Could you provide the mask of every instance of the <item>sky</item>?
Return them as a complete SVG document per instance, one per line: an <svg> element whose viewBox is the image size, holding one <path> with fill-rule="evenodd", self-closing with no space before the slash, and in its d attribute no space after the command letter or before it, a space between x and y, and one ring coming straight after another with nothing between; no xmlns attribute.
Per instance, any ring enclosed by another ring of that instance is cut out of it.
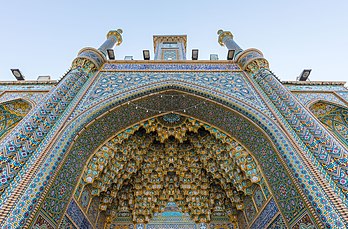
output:
<svg viewBox="0 0 348 229"><path fill-rule="evenodd" d="M50 75L52 79L59 79L69 68L78 51L85 47L97 48L105 41L107 32L119 28L123 29L123 43L115 48L116 59L123 60L125 55L130 55L139 60L142 60L142 50L149 49L153 59L153 35L187 35L187 59L191 59L191 49L199 49L199 59L208 60L210 54L218 54L220 59L226 59L227 49L217 43L217 30L221 29L231 31L237 44L243 49L256 48L262 51L265 58L269 61L271 70L282 80L294 80L305 69L312 69L310 81L348 81L348 72L346 72L348 48L348 1L344 0L323 1L319 0L284 0L264 1L251 0L245 1L239 0L199 1L193 0L159 1L152 0L140 1L116 1L62 0L56 1L40 0L23 1L17 0L8 1L2 0L0 8L0 48L1 52L0 67L0 80L16 80L9 69L19 68L27 80L33 80L42 75Z"/></svg>

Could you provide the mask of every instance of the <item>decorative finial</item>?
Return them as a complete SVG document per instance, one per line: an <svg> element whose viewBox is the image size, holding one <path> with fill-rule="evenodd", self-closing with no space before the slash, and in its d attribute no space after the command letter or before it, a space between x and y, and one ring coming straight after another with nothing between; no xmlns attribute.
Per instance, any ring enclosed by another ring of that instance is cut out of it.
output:
<svg viewBox="0 0 348 229"><path fill-rule="evenodd" d="M224 46L223 39L224 37L229 36L232 40L233 38L233 36L231 32L229 31L224 31L221 29L217 31L218 36L219 34L218 41L221 46Z"/></svg>
<svg viewBox="0 0 348 229"><path fill-rule="evenodd" d="M111 36L115 36L117 40L116 44L117 46L121 44L122 42L122 35L120 35L124 32L123 31L122 29L118 29L116 30L112 30L108 32L107 37L108 39Z"/></svg>

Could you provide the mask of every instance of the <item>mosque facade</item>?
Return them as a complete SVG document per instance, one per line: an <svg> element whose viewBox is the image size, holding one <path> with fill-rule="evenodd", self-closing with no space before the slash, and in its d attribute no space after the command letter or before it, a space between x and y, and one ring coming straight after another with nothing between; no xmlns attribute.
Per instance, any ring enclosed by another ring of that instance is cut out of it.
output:
<svg viewBox="0 0 348 229"><path fill-rule="evenodd" d="M174 229L301 228L346 228L348 219L348 90L343 82L293 81L282 82L271 70L261 51L254 49L243 50L234 40L231 32L218 30L218 44L226 47L230 56L227 61L216 58L209 60L186 60L187 37L183 35L154 36L154 60L114 60L109 52L122 43L122 29L108 32L106 41L98 48L85 48L80 51L65 75L59 80L0 82L0 196L0 224L3 229L25 228L46 229L61 228Z"/></svg>

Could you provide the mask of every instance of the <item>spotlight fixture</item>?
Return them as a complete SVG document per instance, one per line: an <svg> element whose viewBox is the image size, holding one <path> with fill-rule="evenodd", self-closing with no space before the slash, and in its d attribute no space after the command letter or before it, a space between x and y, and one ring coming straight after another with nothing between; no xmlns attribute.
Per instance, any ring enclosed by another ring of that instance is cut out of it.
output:
<svg viewBox="0 0 348 229"><path fill-rule="evenodd" d="M107 49L107 53L110 60L115 60L115 54L113 49Z"/></svg>
<svg viewBox="0 0 348 229"><path fill-rule="evenodd" d="M235 50L228 50L227 59L228 60L233 60L235 54Z"/></svg>
<svg viewBox="0 0 348 229"><path fill-rule="evenodd" d="M17 80L24 80L24 76L23 75L20 71L19 69L11 69L12 73L15 77Z"/></svg>
<svg viewBox="0 0 348 229"><path fill-rule="evenodd" d="M300 81L306 81L308 78L310 74L312 69L304 69L301 74L297 79Z"/></svg>
<svg viewBox="0 0 348 229"><path fill-rule="evenodd" d="M150 54L149 50L143 50L143 56L144 60L150 60Z"/></svg>
<svg viewBox="0 0 348 229"><path fill-rule="evenodd" d="M198 60L198 49L192 49L192 60Z"/></svg>

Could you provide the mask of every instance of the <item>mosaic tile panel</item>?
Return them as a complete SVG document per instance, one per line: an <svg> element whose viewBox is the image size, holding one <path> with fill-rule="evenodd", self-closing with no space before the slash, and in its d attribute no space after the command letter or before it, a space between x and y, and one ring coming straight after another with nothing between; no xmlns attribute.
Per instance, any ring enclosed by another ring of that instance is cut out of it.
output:
<svg viewBox="0 0 348 229"><path fill-rule="evenodd" d="M194 224L181 224L173 223L171 224L150 224L146 225L146 229L197 229L200 227L198 227Z"/></svg>
<svg viewBox="0 0 348 229"><path fill-rule="evenodd" d="M35 221L36 228L34 229L54 229L54 228L49 222L43 215L39 214ZM8 227L7 229L9 229Z"/></svg>
<svg viewBox="0 0 348 229"><path fill-rule="evenodd" d="M55 88L45 102L34 108L23 120L22 124L15 127L14 131L3 139L0 146L2 154L0 158L2 169L0 172L2 179L0 183L0 193L7 195L10 195L10 191L15 185L19 178L17 175L23 173L22 168L27 166L28 159L32 161L36 159L31 155L37 153L37 149L41 147L43 142L47 139L47 135L51 129L57 122L59 116L61 116L71 100L73 100L79 90L87 79L89 76L80 70L75 70L68 73L69 76L62 80L60 86ZM6 197L0 198L0 202L6 199ZM17 179L12 182L14 178L15 176ZM5 189L7 193L3 193Z"/></svg>
<svg viewBox="0 0 348 229"><path fill-rule="evenodd" d="M85 216L82 211L73 199L72 199L67 210L67 214L77 227L87 229L91 229L93 228Z"/></svg>
<svg viewBox="0 0 348 229"><path fill-rule="evenodd" d="M204 120L208 117L213 117L214 121L211 120L212 123L215 123L219 126L224 126L229 132L233 129L233 134L237 135L241 142L252 141L248 145L257 152L264 156L269 157L262 165L266 171L272 168L272 171L269 171L268 176L273 177L275 173L275 168L281 167L281 163L274 163L267 161L269 159L277 161L278 160L273 151L269 151L272 153L267 153L269 149L265 148L266 139L260 138L260 133L254 129L250 129L250 123L246 126L240 125L245 122L235 116L224 114L224 110L208 112L211 108L206 107L199 110L204 111L200 118ZM119 114L114 117L108 118L100 122L98 121L95 123L99 128L90 128L93 132L86 133L87 138L81 142L80 140L77 141L76 150L72 150L71 156L78 152L79 158L85 158L83 152L93 151L93 147L97 147L100 138L100 145L103 138L97 130L106 128L118 129L121 127L113 127L116 123L115 120L121 121L125 125L134 123L133 119L136 118L133 111L126 111L124 116ZM300 199L296 201L296 191L290 187L285 198L287 203L291 199L290 204L291 208L287 214L289 220L296 215L296 212L299 212L303 207L303 203ZM286 181L287 174L283 173L278 173L276 177L279 178L279 182L289 185L292 181ZM81 168L84 162L75 163L80 160L74 159L74 169L76 172L80 166ZM148 115L145 111L141 112L133 110L137 112L137 117L141 119L141 115ZM154 106L158 105L157 99L152 105L141 105L145 107ZM90 137L87 136L95 136L92 138L98 142L93 141L93 144L97 144L96 146L91 145ZM198 114L196 109L192 115L198 115ZM283 195L280 195L276 198L283 199ZM242 130L249 130L246 132L239 132ZM108 134L105 130L102 134ZM285 202L283 206L289 206ZM180 102L176 102L173 104L180 104ZM222 117L215 117L217 114ZM189 98L185 98L186 102ZM258 150L262 147L262 151ZM272 179L272 183L276 180ZM81 146L86 143L84 147Z"/></svg>
<svg viewBox="0 0 348 229"><path fill-rule="evenodd" d="M280 213L274 220L267 228L270 229L286 229L287 227L287 226L284 221L283 217L282 217Z"/></svg>
<svg viewBox="0 0 348 229"><path fill-rule="evenodd" d="M166 73L156 72L158 73L134 72L102 72L98 75L98 79L90 89L88 93L79 105L78 110L81 111L94 105L102 100L121 93L147 85L156 84L160 82L164 82L173 84L177 84L177 82L184 82L192 84L193 83L202 87L211 89L215 91L214 93L220 92L230 96L233 96L246 102L250 105L258 108L271 115L262 101L249 84L241 72L201 72Z"/></svg>
<svg viewBox="0 0 348 229"><path fill-rule="evenodd" d="M59 227L61 229L79 229L81 228L77 228L69 218L65 215Z"/></svg>
<svg viewBox="0 0 348 229"><path fill-rule="evenodd" d="M132 223L131 225L125 224L111 224L110 229L133 229L134 227L134 226Z"/></svg>
<svg viewBox="0 0 348 229"><path fill-rule="evenodd" d="M18 99L22 99L30 101L34 103L34 104L38 104L47 94L47 92L4 92L0 97L0 103Z"/></svg>
<svg viewBox="0 0 348 229"><path fill-rule="evenodd" d="M319 102L314 104L310 107L310 109L317 118L331 131L336 135L341 142L347 146L348 146L348 108L344 108L336 105L323 102Z"/></svg>
<svg viewBox="0 0 348 229"><path fill-rule="evenodd" d="M250 228L251 229L259 229L266 228L266 227L276 215L279 211L277 206L273 198L268 202L268 203L266 206L253 223Z"/></svg>
<svg viewBox="0 0 348 229"><path fill-rule="evenodd" d="M328 131L319 124L294 98L291 94L288 93L284 87L268 69L261 69L254 77L275 106L286 120L296 134L305 145L305 149L314 164L321 164L317 167L320 172L326 175L327 174L326 178L331 186L344 201L348 195L348 166L348 160L345 156L348 152L341 144L334 139L329 137Z"/></svg>
<svg viewBox="0 0 348 229"><path fill-rule="evenodd" d="M106 222L106 214L105 216L104 212L100 212L102 213L99 213L97 223L96 222L96 227L97 229L100 228L102 229L102 227L103 229ZM126 228L129 229L129 226Z"/></svg>
<svg viewBox="0 0 348 229"><path fill-rule="evenodd" d="M54 83L52 84L0 84L0 91L49 91L53 88L54 88L56 84Z"/></svg>
<svg viewBox="0 0 348 229"><path fill-rule="evenodd" d="M260 186L257 186L253 194L253 199L255 203L258 210L260 210L265 202L266 201L261 189Z"/></svg>
<svg viewBox="0 0 348 229"><path fill-rule="evenodd" d="M240 124L244 122L240 120L239 119L236 126L235 122L230 122L234 125L232 128L232 129L236 129L235 127L240 125ZM220 118L222 118L221 120L228 122L229 120L225 119L230 116L225 114ZM75 134L73 129L70 129L68 133L72 136ZM287 153L291 153L291 148L285 152L284 151L284 155L287 155ZM75 161L75 162L74 166L79 167L80 163ZM142 115L150 115L145 113L138 116L140 120L143 116ZM275 126L270 125L270 130L272 130L277 129L273 127ZM295 157L296 159L296 155L295 154L290 156L291 160ZM248 115L248 117L255 120L255 117L251 116L253 115ZM207 118L207 114L203 115L203 120ZM131 114L128 119L132 120L132 115L134 115L135 114ZM250 149L251 148L253 148L254 142L251 143ZM238 108L241 109L238 111L242 112L246 112L242 109ZM219 113L219 111L214 111L213 114ZM56 153L57 157L62 154L60 153ZM86 145L87 143L89 146L90 141L86 141ZM239 131L244 129L242 128L237 128ZM311 185L305 181L306 183L304 183L305 185ZM293 216L297 214L291 214L290 212L289 216L291 215ZM65 145L67 141L66 138L63 142L65 141L65 143L64 143ZM204 110L206 111L210 109L205 108ZM250 132L258 132L254 130L253 130ZM102 125L100 125L100 128L103 129ZM256 139L260 139L258 135ZM230 129L230 127L225 127L228 129ZM81 119L77 119L79 120L83 120L82 117ZM256 138L252 138L252 141L255 139ZM66 146L64 145L63 148L66 148ZM321 190L319 189L320 190L316 190L316 192ZM115 117L120 117L119 115ZM126 121L125 123L127 124L128 122ZM294 167L293 169L296 171L296 170ZM195 115L195 113L191 114L194 115ZM214 121L211 123L215 123ZM284 148L284 149L288 147L288 146ZM280 135L278 134L279 135L274 135L276 136ZM89 148L88 146L86 149ZM270 164L269 162L266 163ZM214 117L214 115L211 116ZM92 117L91 117L92 119L94 118ZM219 123L218 127L220 125ZM279 145L277 147L278 149ZM279 148L282 149L282 147ZM274 157L274 156L275 155L271 156ZM247 139L242 139L245 140ZM277 142L276 145L278 144ZM221 113L223 113L222 111ZM137 114L139 114L138 112ZM115 120L114 118L113 120ZM224 126L223 124L222 126ZM267 127L266 129L268 129ZM67 139L69 139L68 137ZM287 158L286 156L285 158ZM64 169L63 171L65 171ZM59 185L58 183L57 185ZM287 215L286 213L285 215ZM109 123L108 124L109 126ZM261 141L262 143L262 140ZM81 149L82 151L82 148ZM296 194L296 191L295 192Z"/></svg>
<svg viewBox="0 0 348 229"><path fill-rule="evenodd" d="M199 228L195 223L190 217L191 216L187 213L181 213L175 202L168 202L166 208L165 208L163 213L155 213L154 216L149 222L146 226L146 229L169 229L173 228L182 229L192 229Z"/></svg>
<svg viewBox="0 0 348 229"><path fill-rule="evenodd" d="M248 226L245 216L243 211L238 211L238 225L240 229L243 228L247 228Z"/></svg>
<svg viewBox="0 0 348 229"><path fill-rule="evenodd" d="M30 111L31 107L31 105L27 102L23 100L14 100L12 101L11 101L0 104L0 139L22 120L25 115ZM0 171L2 172L3 166L0 166L1 167ZM0 179L0 181L2 184L3 182Z"/></svg>
<svg viewBox="0 0 348 229"><path fill-rule="evenodd" d="M348 91L346 92L335 92L340 95L339 96L343 98L344 100L348 102Z"/></svg>
<svg viewBox="0 0 348 229"><path fill-rule="evenodd" d="M209 225L209 229L236 229L232 223L212 223Z"/></svg>
<svg viewBox="0 0 348 229"><path fill-rule="evenodd" d="M245 208L244 211L246 217L249 224L252 222L257 213L257 211L253 202L252 198L249 196L247 196L244 201Z"/></svg>
<svg viewBox="0 0 348 229"><path fill-rule="evenodd" d="M173 71L188 71L186 70L200 71L233 70L240 70L238 64L220 64L222 63L216 64L181 64L183 63L177 64L162 64L158 63L154 64L136 64L122 63L118 63L116 64L104 64L103 70L111 70L134 71L164 71L168 70Z"/></svg>
<svg viewBox="0 0 348 229"><path fill-rule="evenodd" d="M262 180L261 180L260 184L262 188L262 190L267 200L271 195L264 179Z"/></svg>
<svg viewBox="0 0 348 229"><path fill-rule="evenodd" d="M84 190L82 191L81 196L79 200L80 205L85 212L86 212L86 210L92 197L91 194L91 192L89 186L85 186Z"/></svg>
<svg viewBox="0 0 348 229"><path fill-rule="evenodd" d="M291 91L348 91L346 90L348 89L341 85L291 85L285 84L284 86L290 90Z"/></svg>
<svg viewBox="0 0 348 229"><path fill-rule="evenodd" d="M314 102L320 100L337 103L343 106L347 106L347 104L346 104L339 99L335 94L331 93L294 93L298 100L300 102L305 106L309 105L309 104Z"/></svg>
<svg viewBox="0 0 348 229"><path fill-rule="evenodd" d="M99 210L99 205L100 201L99 197L93 197L93 198L90 204L87 215L88 215L88 217L91 223L95 224L98 216Z"/></svg>
<svg viewBox="0 0 348 229"><path fill-rule="evenodd" d="M311 218L308 214L309 213L305 212L294 225L291 226L292 229L305 229L303 228L310 229L315 229L317 228L313 222ZM326 228L331 228L330 225L329 226L327 223ZM341 228L343 228L342 226Z"/></svg>
<svg viewBox="0 0 348 229"><path fill-rule="evenodd" d="M74 194L74 197L77 201L80 197L80 195L83 189L83 185L81 182L78 187L77 186L76 190Z"/></svg>

